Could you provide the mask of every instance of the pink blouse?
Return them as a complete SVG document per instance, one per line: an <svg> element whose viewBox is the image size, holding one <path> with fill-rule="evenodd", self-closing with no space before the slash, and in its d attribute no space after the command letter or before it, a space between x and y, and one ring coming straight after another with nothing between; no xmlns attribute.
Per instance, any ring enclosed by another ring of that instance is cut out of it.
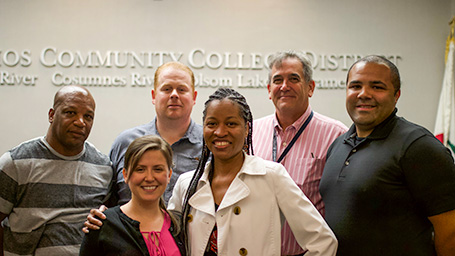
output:
<svg viewBox="0 0 455 256"><path fill-rule="evenodd" d="M141 232L146 243L150 256L181 256L178 246L177 246L173 237L169 230L171 224L171 220L169 215L165 212L163 225L161 231L157 232L153 231L149 232Z"/></svg>

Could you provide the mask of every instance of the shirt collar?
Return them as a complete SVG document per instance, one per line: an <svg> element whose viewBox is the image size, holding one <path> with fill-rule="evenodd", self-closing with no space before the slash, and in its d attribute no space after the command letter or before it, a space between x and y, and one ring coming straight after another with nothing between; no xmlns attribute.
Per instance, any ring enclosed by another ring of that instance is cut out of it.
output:
<svg viewBox="0 0 455 256"><path fill-rule="evenodd" d="M202 131L198 131L197 127L198 125L192 120L190 120L190 124L185 134L182 138L188 138L188 139L192 144L196 144L201 142L202 140Z"/></svg>
<svg viewBox="0 0 455 256"><path fill-rule="evenodd" d="M83 148L81 152L73 156L66 156L59 153L53 148L51 146L47 141L45 136L42 137L40 137L41 142L48 148L51 153L60 158L66 160L76 160L80 158L85 154L86 148L86 143L88 142L84 141L84 143Z"/></svg>
<svg viewBox="0 0 455 256"><path fill-rule="evenodd" d="M297 130L298 129L299 129L309 116L312 110L310 105L309 104L305 112L292 124L288 127L292 127ZM279 123L276 112L275 111L274 119L273 123L275 128L277 131L281 131L282 129L281 125Z"/></svg>
<svg viewBox="0 0 455 256"><path fill-rule="evenodd" d="M396 118L397 108L395 108L393 112L383 121L375 127L371 134L367 136L367 139L374 140L387 138L393 128L396 122ZM348 143L349 139L356 135L356 131L355 124L352 124L350 128L346 134L345 133L345 137L344 141Z"/></svg>
<svg viewBox="0 0 455 256"><path fill-rule="evenodd" d="M266 171L266 166L265 168L264 162L255 157L251 155L249 155L244 152L243 153L245 157L244 162L238 174L236 175L238 176L244 173L250 175L265 175ZM205 183L209 183L209 173L211 169L211 161L207 162L207 163L203 173L199 181Z"/></svg>
<svg viewBox="0 0 455 256"><path fill-rule="evenodd" d="M197 144L201 142L202 140L202 131L200 132L198 132L197 125L191 118L190 123L190 124L187 130L183 136L180 140L188 139L192 144ZM152 123L151 130L152 134L156 134L160 136L161 136L158 131L156 127L156 124L157 118L155 117Z"/></svg>

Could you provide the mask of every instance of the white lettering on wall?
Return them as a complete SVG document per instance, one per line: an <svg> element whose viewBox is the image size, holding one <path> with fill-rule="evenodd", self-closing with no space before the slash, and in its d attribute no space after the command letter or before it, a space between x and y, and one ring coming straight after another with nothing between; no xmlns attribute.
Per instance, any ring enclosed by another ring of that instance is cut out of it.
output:
<svg viewBox="0 0 455 256"><path fill-rule="evenodd" d="M232 78L228 77L221 77L215 78L217 77L207 77L202 74L203 73L198 73L200 74L195 75L195 85L196 87L205 88L209 87L213 88L222 87L231 87L233 86L233 82Z"/></svg>
<svg viewBox="0 0 455 256"><path fill-rule="evenodd" d="M271 54L267 55L264 59L262 54L258 53L252 53L248 55L240 52L234 54L230 52L218 53L220 52L211 52L206 54L203 49L195 49L189 52L188 59L188 63L191 68L200 69L207 67L213 69L217 69L221 68L229 70L237 69L238 70L261 70L267 67L268 58L272 55Z"/></svg>
<svg viewBox="0 0 455 256"><path fill-rule="evenodd" d="M40 63L46 67L54 67L58 66L62 67L91 68L101 68L99 67L109 68L113 67L120 68L124 68L128 67L133 68L152 68L157 67L169 61L180 61L184 53L178 52L164 52L160 51L156 52L141 52L137 53L132 51L113 51L109 50L103 53L99 51L90 51L86 52L65 50L61 51L54 47L47 47L41 51L40 58Z"/></svg>
<svg viewBox="0 0 455 256"><path fill-rule="evenodd" d="M153 86L154 84L154 78L149 76L138 74L140 73L132 73L131 76L131 86L133 87L137 86L140 87Z"/></svg>
<svg viewBox="0 0 455 256"><path fill-rule="evenodd" d="M9 86L16 85L35 86L36 81L38 78L38 76L30 75L21 75L13 73L10 73L6 71L0 71L0 84L1 86L6 85L11 85Z"/></svg>
<svg viewBox="0 0 455 256"><path fill-rule="evenodd" d="M251 53L222 51L206 51L200 48L193 49L187 55L181 52L167 51L130 51L108 50L104 51L94 50L83 51L77 50L60 49L50 46L42 49L39 55L39 63L46 68L63 68L68 69L75 68L80 70L95 69L107 69L138 70L127 75L123 72L118 76L106 75L66 75L61 72L55 72L50 79L53 85L58 86L70 84L79 84L87 86L114 87L146 87L153 86L153 73L140 74L141 69L152 69L170 61L179 61L189 65L194 70L226 70L229 75L215 75L202 72L195 74L195 86L202 88L231 87L236 86L240 88L266 88L268 76L254 71L268 70L268 62L273 53L264 53L255 52ZM315 78L316 87L322 89L345 89L345 73L353 63L363 57L359 54L316 53L312 51L301 51L310 61L314 70L322 72ZM0 49L0 65L6 69L18 67L31 67L33 60L31 50ZM38 76L29 74L22 74L14 73L8 70L0 70L0 85L35 85ZM403 58L399 55L386 54L382 55L397 65ZM343 71L342 77L330 78L336 71ZM240 73L235 74L229 73L236 70Z"/></svg>
<svg viewBox="0 0 455 256"><path fill-rule="evenodd" d="M20 66L25 67L27 67L31 65L31 51L29 50L24 50L21 52L19 52L15 50L7 50L2 52L0 49L0 57L1 55L0 62L0 66L3 64L8 67L14 67L20 64Z"/></svg>
<svg viewBox="0 0 455 256"><path fill-rule="evenodd" d="M116 76L67 76L60 72L55 72L52 76L51 80L53 85L58 86L62 86L66 85L75 84L92 87L125 87L127 83L126 77Z"/></svg>

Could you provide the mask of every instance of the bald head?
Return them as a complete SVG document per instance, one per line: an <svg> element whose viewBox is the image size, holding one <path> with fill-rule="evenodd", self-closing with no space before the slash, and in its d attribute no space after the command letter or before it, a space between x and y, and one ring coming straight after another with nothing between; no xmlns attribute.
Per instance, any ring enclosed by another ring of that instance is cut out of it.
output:
<svg viewBox="0 0 455 256"><path fill-rule="evenodd" d="M84 147L84 144L90 133L94 120L95 102L90 92L84 87L77 85L69 85L63 87L55 94L53 108L50 109L48 115L50 125L46 137L46 139L50 146L59 153L66 156L71 156L76 155L82 151Z"/></svg>
<svg viewBox="0 0 455 256"><path fill-rule="evenodd" d="M55 109L63 102L64 102L67 97L73 97L76 95L80 94L84 97L86 97L91 101L93 102L93 108L95 108L95 102L93 97L89 91L85 87L78 85L67 85L58 90L54 97L53 109L54 108Z"/></svg>

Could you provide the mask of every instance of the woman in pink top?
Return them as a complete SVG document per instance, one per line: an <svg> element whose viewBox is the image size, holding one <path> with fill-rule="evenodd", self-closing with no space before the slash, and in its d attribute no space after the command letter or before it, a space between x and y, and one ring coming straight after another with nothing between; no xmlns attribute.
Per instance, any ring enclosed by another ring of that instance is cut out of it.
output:
<svg viewBox="0 0 455 256"><path fill-rule="evenodd" d="M125 155L125 168L123 172L125 181L130 188L132 195L131 200L124 205L111 208L105 211L106 218L100 228L85 235L79 254L83 256L90 255L159 255L176 256L185 255L183 244L179 238L179 230L178 223L171 213L167 212L162 196L164 192L172 174L172 149L164 140L157 136L150 135L141 137L133 141L128 148Z"/></svg>

